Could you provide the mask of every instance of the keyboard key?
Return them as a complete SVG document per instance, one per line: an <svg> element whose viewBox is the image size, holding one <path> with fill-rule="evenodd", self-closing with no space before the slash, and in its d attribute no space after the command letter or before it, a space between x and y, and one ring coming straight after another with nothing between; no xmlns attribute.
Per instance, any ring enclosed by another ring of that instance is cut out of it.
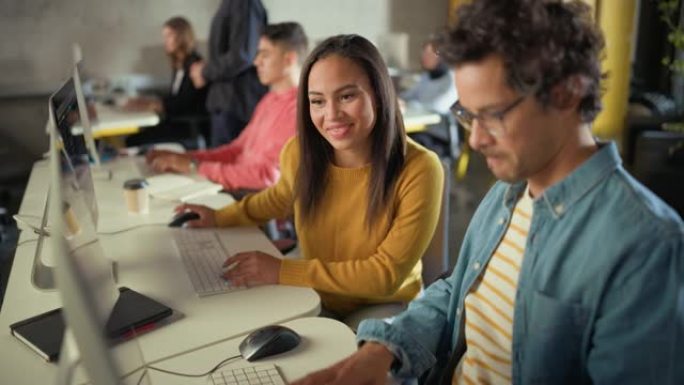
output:
<svg viewBox="0 0 684 385"><path fill-rule="evenodd" d="M285 385L285 381L280 374L275 365L261 365L242 368L222 369L212 374L209 378L208 383L214 385Z"/></svg>
<svg viewBox="0 0 684 385"><path fill-rule="evenodd" d="M217 237L216 233L204 231L196 231L184 229L173 233L174 242L180 254L185 269L196 293L200 296L203 296L234 291L242 288L238 287L234 287L228 282L222 278L223 264L229 254L224 249Z"/></svg>

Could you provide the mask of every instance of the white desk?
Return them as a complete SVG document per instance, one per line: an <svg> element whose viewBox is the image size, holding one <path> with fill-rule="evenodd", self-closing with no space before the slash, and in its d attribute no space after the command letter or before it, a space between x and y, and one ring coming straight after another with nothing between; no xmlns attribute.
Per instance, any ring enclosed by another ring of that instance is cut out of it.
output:
<svg viewBox="0 0 684 385"><path fill-rule="evenodd" d="M344 323L326 318L312 317L289 321L282 324L296 331L302 338L301 343L291 351L249 363L242 359L235 359L226 364L222 369L265 364L275 364L287 382L296 380L311 372L331 365L353 353L356 349L355 335ZM135 341L128 342L125 346L119 346L111 350L113 358L118 362L118 366L126 384L136 384L142 372L145 363L151 366L182 373L204 373L224 359L239 355L238 345L245 337L247 332L226 340L219 341L209 346L161 361L154 362L149 360L145 353L140 354L134 345ZM4 384L43 384L52 381L58 366L44 363L41 367L29 372L16 368L16 372L8 376L3 371L0 377ZM206 384L206 377L191 378L176 376L148 369L148 374L151 384L173 385L178 384ZM83 367L79 366L76 370L73 383L86 383L88 378Z"/></svg>
<svg viewBox="0 0 684 385"><path fill-rule="evenodd" d="M440 115L436 113L414 105L409 105L402 114L406 131L407 133L418 132L425 130L426 126L439 123L441 119Z"/></svg>
<svg viewBox="0 0 684 385"><path fill-rule="evenodd" d="M296 380L311 372L328 366L352 354L356 349L355 335L346 325L338 321L325 318L301 318L283 324L298 332L302 338L302 342L292 351L250 363L243 360L233 361L223 368L227 368L261 364L275 364L287 382ZM203 349L166 360L152 365L160 368L174 371L190 373L207 371L223 359L239 354L238 345L245 336L240 336ZM150 371L153 384L206 384L205 377L192 379L169 375L154 371Z"/></svg>
<svg viewBox="0 0 684 385"><path fill-rule="evenodd" d="M93 134L95 138L128 134L138 132L140 127L155 126L160 122L159 116L151 111L133 111L125 110L119 107L109 106L102 104L96 105L97 113L97 120L93 126Z"/></svg>
<svg viewBox="0 0 684 385"><path fill-rule="evenodd" d="M180 313L183 318L140 337L140 346L147 362L155 362L230 339L266 325L319 314L320 299L313 289L282 286L267 286L202 298L196 296L171 240L171 231L184 231L164 226L175 203L161 201L152 206L151 218L163 218L162 224L140 227L116 234L100 235L100 240L108 257L119 263L119 285L130 287L164 303ZM58 292L36 290L29 281L36 242L23 243L37 236L31 232L22 230L0 317L0 384L34 384L54 373L54 365L47 363L10 334L9 324L60 306ZM95 180L100 212L99 231L114 230L111 223L136 225L147 219L131 216L115 207L123 208L120 179L129 177L125 170L114 170L114 180ZM24 215L41 215L48 178L46 164L39 162L34 168L19 212ZM221 230L221 237L229 238L233 251L260 249L277 254L275 248L257 228L247 227Z"/></svg>
<svg viewBox="0 0 684 385"><path fill-rule="evenodd" d="M94 138L99 138L132 134L138 132L141 127L154 126L160 123L160 117L155 113L151 111L137 111L127 110L120 107L106 105L98 102L95 106L97 117L92 124L93 134ZM76 127L74 130L74 135L82 134L82 127Z"/></svg>
<svg viewBox="0 0 684 385"><path fill-rule="evenodd" d="M157 224L162 225L168 224L174 215L173 209L179 202L150 198L150 213L142 215L127 214L123 193L123 184L128 179L141 177L138 167L138 163L144 163L143 159L131 157L123 157L111 162L103 163L99 169L92 168L93 178L98 207L98 233L109 233L136 226ZM35 163L18 213L24 219L35 226L39 226L47 191L47 182L49 178L48 162L44 160ZM225 205L229 204L234 200L224 194L211 197L214 208L218 208L217 202L223 201ZM204 179L197 175L194 179Z"/></svg>

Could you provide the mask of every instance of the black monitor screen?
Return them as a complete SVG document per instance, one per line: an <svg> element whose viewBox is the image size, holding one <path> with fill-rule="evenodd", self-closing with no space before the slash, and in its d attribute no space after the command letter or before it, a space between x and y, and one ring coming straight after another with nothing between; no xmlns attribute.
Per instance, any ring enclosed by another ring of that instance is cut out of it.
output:
<svg viewBox="0 0 684 385"><path fill-rule="evenodd" d="M51 118L61 141L60 164L63 173L67 175L73 175L79 189L82 193L95 225L97 225L98 213L88 153L83 134L73 135L74 127L81 125L79 107L73 78L69 78L50 98Z"/></svg>
<svg viewBox="0 0 684 385"><path fill-rule="evenodd" d="M72 161L79 162L78 158L85 156L86 160L88 155L83 135L73 135L73 128L81 125L80 116L73 79L70 78L51 98L51 102L54 114L56 127L63 143L64 149Z"/></svg>

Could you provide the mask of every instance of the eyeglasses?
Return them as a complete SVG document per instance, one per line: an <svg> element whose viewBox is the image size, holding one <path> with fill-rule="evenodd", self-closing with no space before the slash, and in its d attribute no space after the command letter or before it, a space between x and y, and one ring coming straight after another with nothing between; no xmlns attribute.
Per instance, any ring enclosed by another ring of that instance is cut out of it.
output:
<svg viewBox="0 0 684 385"><path fill-rule="evenodd" d="M464 108L458 100L451 108L451 111L454 116L466 131L472 132L473 123L476 118L479 121L480 127L484 129L489 135L496 137L502 136L505 132L504 119L507 114L520 104L525 98L525 96L521 96L510 104L498 111L490 112L485 112L478 114L473 113Z"/></svg>

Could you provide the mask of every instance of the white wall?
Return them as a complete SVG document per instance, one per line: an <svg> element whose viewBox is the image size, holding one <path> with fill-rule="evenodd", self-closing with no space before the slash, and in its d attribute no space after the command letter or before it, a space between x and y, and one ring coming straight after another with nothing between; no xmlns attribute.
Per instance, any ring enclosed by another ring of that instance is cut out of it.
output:
<svg viewBox="0 0 684 385"><path fill-rule="evenodd" d="M279 22L293 20L300 22L304 27L312 43L317 42L331 35L347 33L356 33L374 41L376 36L389 30L390 24L388 8L392 0L329 0L325 1L317 0L262 0L269 13L269 22Z"/></svg>
<svg viewBox="0 0 684 385"><path fill-rule="evenodd" d="M193 22L200 38L206 37L211 18L220 0L183 1L175 0L0 0L0 76L0 94L43 92L52 88L68 75L69 67L72 63L71 42L79 42L82 46L87 68L96 73L110 75L133 72L151 72L157 76L168 73L166 64L160 44L160 27L164 21L175 14L182 13ZM163 66L156 64L160 59Z"/></svg>
<svg viewBox="0 0 684 385"><path fill-rule="evenodd" d="M72 58L71 43L81 43L86 68L91 76L110 77L128 73L146 73L166 84L170 73L161 43L160 29L163 22L173 15L184 15L192 22L199 42L206 42L211 19L221 0L0 0L0 116L0 139L8 139L27 149L27 156L35 158L45 150L44 124L47 111L47 97L69 74ZM313 44L330 35L342 33L357 33L376 43L379 35L391 32L406 32L409 36L410 50L408 56L413 67L416 67L421 43L430 32L446 23L447 18L448 0L262 0L268 12L270 22L294 20L302 23Z"/></svg>
<svg viewBox="0 0 684 385"><path fill-rule="evenodd" d="M165 20L177 14L185 15L194 25L198 40L206 41L210 22L220 0L0 0L0 95L48 92L67 76L71 62L71 42L79 42L82 46L87 68L95 75L112 76L128 73L148 73L166 81L168 70L161 46L160 27ZM358 33L376 42L379 35L389 32L409 32L411 49L409 55L412 65L416 66L419 45L429 32L446 21L447 0L263 0L271 22L294 20L302 23L313 43L337 33Z"/></svg>

